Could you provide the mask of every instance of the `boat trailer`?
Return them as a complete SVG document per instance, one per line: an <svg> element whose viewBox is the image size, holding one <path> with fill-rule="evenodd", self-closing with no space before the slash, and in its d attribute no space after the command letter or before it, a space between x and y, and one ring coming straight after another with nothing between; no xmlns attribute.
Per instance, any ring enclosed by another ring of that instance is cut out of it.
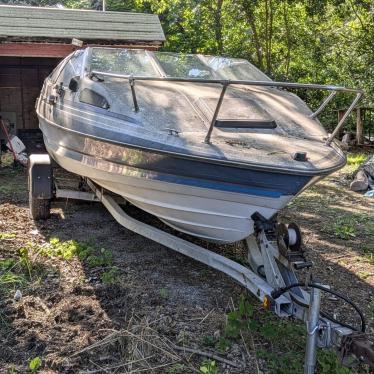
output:
<svg viewBox="0 0 374 374"><path fill-rule="evenodd" d="M41 155L31 155L29 159L29 200L31 216L35 219L45 219L49 217L50 201L54 198L62 198L101 202L120 225L136 233L207 265L228 275L242 285L262 302L264 307L280 317L294 317L306 323L307 337L305 354L304 373L310 374L315 372L317 348L335 348L343 364L349 364L353 357L374 368L374 345L365 334L366 324L362 311L348 297L333 290L311 276L311 268L313 264L305 259L300 229L293 223L287 225L277 222L276 218L268 220L256 212L252 217L255 224L255 233L244 240L248 255L249 268L207 249L147 224L139 221L125 213L119 202L122 198L118 197L98 186L91 179L83 178L84 183L91 191L62 189L54 180L51 162L48 154ZM359 329L339 321L321 310L321 295L322 291L331 294L349 304L357 313L362 323ZM298 280L295 270L307 269L306 281L302 282Z"/></svg>

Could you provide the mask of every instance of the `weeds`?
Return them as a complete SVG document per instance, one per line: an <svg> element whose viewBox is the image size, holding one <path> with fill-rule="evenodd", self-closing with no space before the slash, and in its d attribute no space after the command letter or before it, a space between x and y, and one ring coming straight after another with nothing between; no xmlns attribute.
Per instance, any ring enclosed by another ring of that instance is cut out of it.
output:
<svg viewBox="0 0 374 374"><path fill-rule="evenodd" d="M367 158L367 155L363 154L348 154L347 157L347 165L352 166L358 166L365 162Z"/></svg>
<svg viewBox="0 0 374 374"><path fill-rule="evenodd" d="M90 254L86 259L88 264L90 268L94 267L107 266L111 265L113 261L113 257L112 253L108 250L102 248L95 254Z"/></svg>
<svg viewBox="0 0 374 374"><path fill-rule="evenodd" d="M214 347L216 343L216 340L214 336L208 335L209 336L204 336L202 339L201 343L206 346L209 347Z"/></svg>
<svg viewBox="0 0 374 374"><path fill-rule="evenodd" d="M94 267L107 266L111 265L113 261L113 257L112 253L104 248L99 249L85 242L79 242L74 240L62 241L57 238L51 238L49 243L33 249L43 256L54 258L55 257L66 260L70 260L77 256L81 260L86 262L89 267Z"/></svg>
<svg viewBox="0 0 374 374"><path fill-rule="evenodd" d="M254 314L254 308L248 299L242 297L239 302L238 309L227 314L227 322L224 334L227 341L239 338L242 332L245 337L249 334L262 341L266 349L259 349L256 355L266 361L266 371L269 372L283 374L303 373L303 366L306 337L305 328L302 324L281 320L269 312L262 310L257 310ZM344 368L340 365L336 356L333 352L318 350L317 372L324 374L332 373L337 374L351 373L349 370Z"/></svg>
<svg viewBox="0 0 374 374"><path fill-rule="evenodd" d="M374 246L372 245L362 246L363 254L365 261L372 265L374 265Z"/></svg>
<svg viewBox="0 0 374 374"><path fill-rule="evenodd" d="M113 284L117 283L119 275L119 272L117 267L112 267L112 268L106 271L101 275L101 279L102 283L107 284Z"/></svg>
<svg viewBox="0 0 374 374"><path fill-rule="evenodd" d="M16 238L16 234L14 233L0 233L0 240L7 240Z"/></svg>
<svg viewBox="0 0 374 374"><path fill-rule="evenodd" d="M215 361L209 360L207 360L203 362L201 367L200 368L200 373L203 374L218 374L218 367Z"/></svg>
<svg viewBox="0 0 374 374"><path fill-rule="evenodd" d="M6 293L17 288L22 287L28 283L29 279L29 272L22 261L23 260L18 260L10 258L6 258L8 259L0 260L0 288L2 293Z"/></svg>
<svg viewBox="0 0 374 374"><path fill-rule="evenodd" d="M230 341L224 337L220 337L217 342L216 341L215 347L217 350L219 352L223 354L227 352L230 349L231 345Z"/></svg>
<svg viewBox="0 0 374 374"><path fill-rule="evenodd" d="M349 222L344 222L344 220L338 220L333 226L334 233L338 238L343 239L355 238L356 236L356 231L354 226Z"/></svg>
<svg viewBox="0 0 374 374"><path fill-rule="evenodd" d="M119 269L111 264L113 264L113 256L112 252L104 248L98 248L87 242L79 242L75 240L62 241L58 238L51 238L48 244L34 248L36 252L43 256L54 258L60 258L64 260L71 260L75 257L77 257L86 264L89 268L110 267L110 268L101 274L101 281L105 284L113 284L117 282L119 277Z"/></svg>
<svg viewBox="0 0 374 374"><path fill-rule="evenodd" d="M78 242L74 240L70 240L62 242L57 238L51 238L49 243L34 249L41 255L47 257L54 257L61 258L65 260L70 260L82 251L86 250L86 245Z"/></svg>
<svg viewBox="0 0 374 374"><path fill-rule="evenodd" d="M29 361L29 369L30 369L32 373L36 373L40 367L42 363L42 361L40 357L35 357Z"/></svg>

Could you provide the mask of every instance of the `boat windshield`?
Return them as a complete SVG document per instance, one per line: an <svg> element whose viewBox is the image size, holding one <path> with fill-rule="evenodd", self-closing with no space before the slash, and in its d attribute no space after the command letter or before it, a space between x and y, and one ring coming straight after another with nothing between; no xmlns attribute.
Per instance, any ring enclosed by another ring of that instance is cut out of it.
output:
<svg viewBox="0 0 374 374"><path fill-rule="evenodd" d="M186 54L182 54L163 52L155 52L155 55L167 77L188 78L213 79L244 80L255 81L270 81L270 78L268 77L258 69L247 61L243 59L230 58L224 57Z"/></svg>
<svg viewBox="0 0 374 374"><path fill-rule="evenodd" d="M107 48L93 48L91 55L91 71L98 71L108 73L128 76L131 75L138 76L157 77L161 76L151 55L144 50Z"/></svg>
<svg viewBox="0 0 374 374"><path fill-rule="evenodd" d="M115 74L126 76L160 77L163 76L177 78L195 78L211 80L211 79L236 80L263 81L272 81L267 76L254 66L244 59L240 59L223 57L163 52L158 52L150 53L144 50L107 48L92 48L90 65L90 70L99 72Z"/></svg>

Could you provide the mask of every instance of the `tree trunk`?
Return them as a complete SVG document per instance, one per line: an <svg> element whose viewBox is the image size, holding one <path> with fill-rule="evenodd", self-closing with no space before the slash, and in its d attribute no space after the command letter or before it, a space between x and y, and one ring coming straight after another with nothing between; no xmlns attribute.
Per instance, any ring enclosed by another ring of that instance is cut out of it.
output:
<svg viewBox="0 0 374 374"><path fill-rule="evenodd" d="M217 0L217 8L214 15L215 21L215 36L217 47L218 53L221 54L223 53L223 49L222 30L222 12L223 0Z"/></svg>
<svg viewBox="0 0 374 374"><path fill-rule="evenodd" d="M254 18L253 14L253 10L250 6L248 2L249 1L244 0L242 3L242 8L245 14L246 19L252 31L257 60L257 65L262 71L264 67L263 58L262 48L258 32Z"/></svg>
<svg viewBox="0 0 374 374"><path fill-rule="evenodd" d="M289 74L290 63L291 57L291 36L289 24L288 11L288 6L286 1L284 1L283 6L283 15L285 28L286 32L287 50L285 64L285 74L287 78Z"/></svg>

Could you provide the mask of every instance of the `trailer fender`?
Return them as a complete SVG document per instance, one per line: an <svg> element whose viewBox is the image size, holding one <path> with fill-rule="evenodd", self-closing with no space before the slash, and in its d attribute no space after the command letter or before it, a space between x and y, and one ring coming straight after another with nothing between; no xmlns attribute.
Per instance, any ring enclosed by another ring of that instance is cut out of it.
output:
<svg viewBox="0 0 374 374"><path fill-rule="evenodd" d="M51 159L48 154L32 154L29 158L29 190L32 197L38 199L51 199L53 196L53 188Z"/></svg>

